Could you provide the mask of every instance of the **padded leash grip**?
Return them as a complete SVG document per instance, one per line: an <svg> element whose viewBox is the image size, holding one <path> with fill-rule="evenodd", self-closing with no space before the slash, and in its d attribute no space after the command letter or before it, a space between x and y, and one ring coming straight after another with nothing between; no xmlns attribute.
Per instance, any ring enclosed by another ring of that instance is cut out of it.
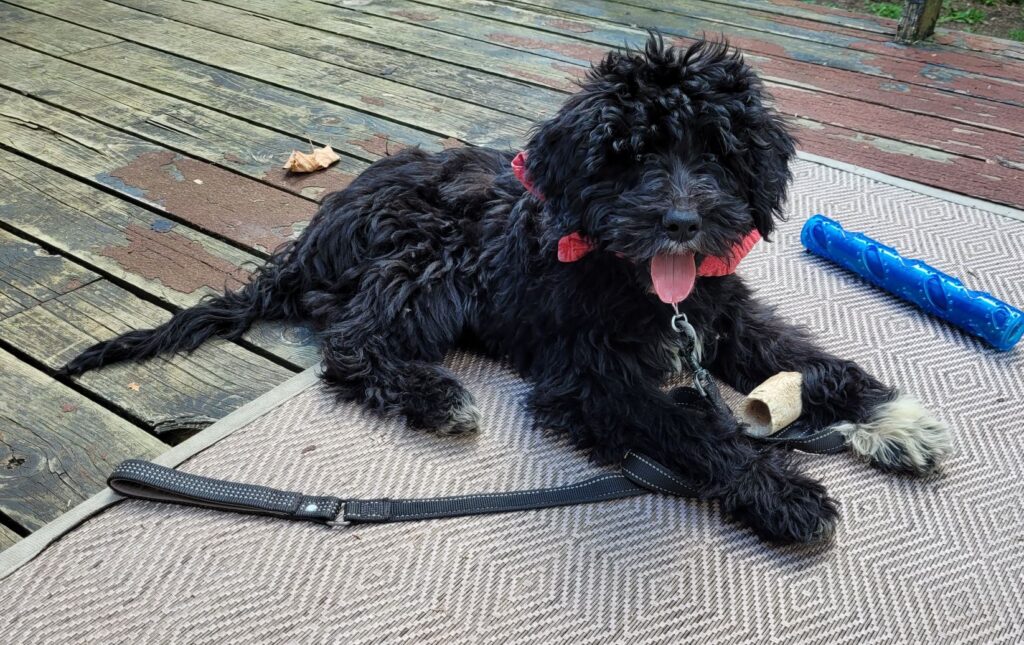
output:
<svg viewBox="0 0 1024 645"><path fill-rule="evenodd" d="M117 466L108 479L108 487L123 495L139 499L203 507L219 510L265 515L292 520L332 523L338 516L343 504L341 498L326 496L312 496L255 485L230 482L186 473L141 460L126 460Z"/></svg>

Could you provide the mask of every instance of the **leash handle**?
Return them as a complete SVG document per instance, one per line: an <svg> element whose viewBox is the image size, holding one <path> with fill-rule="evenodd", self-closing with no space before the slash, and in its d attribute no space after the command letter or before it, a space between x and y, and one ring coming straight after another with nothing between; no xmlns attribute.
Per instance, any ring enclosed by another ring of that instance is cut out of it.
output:
<svg viewBox="0 0 1024 645"><path fill-rule="evenodd" d="M138 499L196 506L226 511L264 515L293 520L329 523L336 519L343 506L343 501L337 497L323 496L312 496L255 485L231 482L185 473L149 462L134 459L121 462L107 479L108 486L120 494Z"/></svg>
<svg viewBox="0 0 1024 645"><path fill-rule="evenodd" d="M623 460L621 472L602 474L580 482L563 486L517 491L416 499L345 499L329 496L312 496L255 485L224 481L186 473L141 460L128 460L120 464L108 479L108 485L119 494L138 499L174 503L227 511L264 515L286 519L337 525L356 523L388 523L540 509L597 502L636 496L653 492L684 497L700 497L698 491L681 477L649 457L630 452Z"/></svg>

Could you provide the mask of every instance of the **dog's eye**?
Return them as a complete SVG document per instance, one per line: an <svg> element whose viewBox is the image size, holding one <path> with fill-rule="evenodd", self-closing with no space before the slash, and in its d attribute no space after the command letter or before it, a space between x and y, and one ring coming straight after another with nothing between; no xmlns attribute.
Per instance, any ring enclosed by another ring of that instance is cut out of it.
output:
<svg viewBox="0 0 1024 645"><path fill-rule="evenodd" d="M639 163L643 163L644 155L640 153L639 153L635 155L635 161Z"/></svg>

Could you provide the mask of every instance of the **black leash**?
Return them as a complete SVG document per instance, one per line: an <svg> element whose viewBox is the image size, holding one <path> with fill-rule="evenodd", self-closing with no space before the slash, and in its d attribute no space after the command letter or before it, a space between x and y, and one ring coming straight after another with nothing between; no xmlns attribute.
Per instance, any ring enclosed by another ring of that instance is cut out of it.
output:
<svg viewBox="0 0 1024 645"><path fill-rule="evenodd" d="M620 472L599 475L578 483L557 487L516 491L416 499L347 499L331 496L314 496L256 485L239 483L193 475L141 460L127 460L118 465L108 479L108 487L125 496L145 500L167 502L237 512L264 515L293 520L317 522L333 526L360 523L388 523L540 509L590 503L656 493L693 498L701 496L695 487L668 468L647 456L629 451L623 460ZM777 445L815 453L835 453L845 448L845 438L837 432L825 430L813 434L759 438L749 437L751 441L765 444L765 450Z"/></svg>
<svg viewBox="0 0 1024 645"><path fill-rule="evenodd" d="M330 496L312 496L255 485L224 481L186 473L141 460L127 460L118 465L107 481L110 488L123 495L139 499L174 503L237 512L271 516L291 520L316 522L334 526L358 523L387 523L530 510L589 503L636 496L653 492L684 497L699 497L697 491L666 467L645 456L630 452L623 461L620 472L600 475L578 483L557 487L519 491L417 499L346 499Z"/></svg>

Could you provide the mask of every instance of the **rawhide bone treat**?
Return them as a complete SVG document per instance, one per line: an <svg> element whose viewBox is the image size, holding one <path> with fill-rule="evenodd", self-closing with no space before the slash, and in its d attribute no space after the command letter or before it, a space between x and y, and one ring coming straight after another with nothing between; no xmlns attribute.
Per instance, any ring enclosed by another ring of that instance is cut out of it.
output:
<svg viewBox="0 0 1024 645"><path fill-rule="evenodd" d="M747 434L761 437L775 434L792 423L801 415L802 409L801 395L802 383L802 375L798 372L781 372L769 378L753 390L743 402L739 411L739 418L748 424Z"/></svg>

